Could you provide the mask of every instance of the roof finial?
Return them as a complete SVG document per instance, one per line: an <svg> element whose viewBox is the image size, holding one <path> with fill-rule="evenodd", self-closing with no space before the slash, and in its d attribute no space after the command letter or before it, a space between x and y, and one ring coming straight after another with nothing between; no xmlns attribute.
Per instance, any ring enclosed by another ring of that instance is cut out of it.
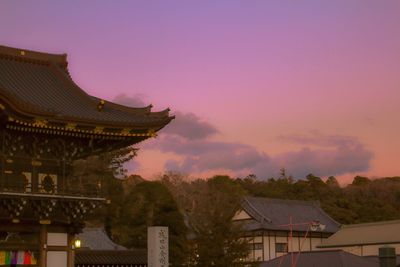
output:
<svg viewBox="0 0 400 267"><path fill-rule="evenodd" d="M97 110L100 111L102 111L105 104L105 100L101 99L98 104L97 106Z"/></svg>

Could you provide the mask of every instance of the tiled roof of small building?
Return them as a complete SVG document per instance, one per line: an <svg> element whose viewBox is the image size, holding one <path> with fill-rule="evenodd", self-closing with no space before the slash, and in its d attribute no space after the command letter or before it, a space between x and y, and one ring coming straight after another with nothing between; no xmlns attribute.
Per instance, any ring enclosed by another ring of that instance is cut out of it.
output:
<svg viewBox="0 0 400 267"><path fill-rule="evenodd" d="M119 266L123 265L136 266L147 266L147 251L144 249L138 249L134 250L117 251L111 250L112 251L87 250L76 250L75 255L75 266L105 266Z"/></svg>
<svg viewBox="0 0 400 267"><path fill-rule="evenodd" d="M113 242L107 235L103 228L85 228L82 233L77 236L81 241L83 247L75 250L75 266L89 267L96 266L116 266L143 267L147 266L147 249L137 249L129 250L124 247Z"/></svg>
<svg viewBox="0 0 400 267"><path fill-rule="evenodd" d="M316 251L308 252L294 253L295 260L297 259L296 267L309 267L313 266L334 267L378 267L379 263L374 259L365 258L360 256L355 255L339 250L335 251ZM258 266L263 267L274 267L278 266L283 267L289 267L293 266L291 262L291 253L285 255L263 263Z"/></svg>
<svg viewBox="0 0 400 267"><path fill-rule="evenodd" d="M309 201L287 200L256 197L245 197L242 202L242 209L251 216L252 220L244 220L244 226L246 230L287 230L289 229L288 225L291 217L293 225L292 228L295 231L306 231L309 226L308 223L317 222L326 227L323 229L317 229L316 232L335 233L339 228L340 224L334 220L327 214L323 211L317 202Z"/></svg>
<svg viewBox="0 0 400 267"><path fill-rule="evenodd" d="M362 245L385 244L389 244L400 243L400 220L395 220L391 221L385 221L369 223L358 224L348 225L343 225L341 229L327 239L323 241L319 247L326 248L333 247L356 246Z"/></svg>
<svg viewBox="0 0 400 267"><path fill-rule="evenodd" d="M142 130L150 129L157 131L174 119L169 114L169 109L159 112L151 112L151 105L146 107L132 108L120 105L91 96L82 90L71 78L67 68L68 64L66 54L58 55L0 46L0 89L1 109L9 108L18 113L21 118L32 116L43 118L57 122L82 123L105 127L132 128Z"/></svg>
<svg viewBox="0 0 400 267"><path fill-rule="evenodd" d="M77 236L82 242L82 248L86 249L95 250L126 250L126 248L113 242L108 236L103 228L84 228L82 233Z"/></svg>

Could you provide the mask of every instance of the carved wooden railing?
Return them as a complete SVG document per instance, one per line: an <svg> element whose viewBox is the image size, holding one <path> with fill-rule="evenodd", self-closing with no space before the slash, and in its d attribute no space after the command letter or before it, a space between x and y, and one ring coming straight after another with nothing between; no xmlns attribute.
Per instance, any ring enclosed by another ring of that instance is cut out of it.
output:
<svg viewBox="0 0 400 267"><path fill-rule="evenodd" d="M32 183L15 183L15 182L10 185L6 183L0 188L0 192L6 192L21 193L29 195L30 194L56 195L74 196L85 197L102 197L101 189L99 188L98 184L92 183L82 183L62 185L52 184L43 184L34 186Z"/></svg>

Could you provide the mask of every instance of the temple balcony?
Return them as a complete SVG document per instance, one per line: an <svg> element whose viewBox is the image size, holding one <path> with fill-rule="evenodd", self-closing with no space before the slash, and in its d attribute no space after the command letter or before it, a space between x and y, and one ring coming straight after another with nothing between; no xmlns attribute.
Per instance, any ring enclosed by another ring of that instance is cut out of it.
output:
<svg viewBox="0 0 400 267"><path fill-rule="evenodd" d="M62 196L77 197L98 198L102 197L101 183L99 182L87 183L89 182L84 183L78 179L62 183L58 183L58 179L63 180L55 175L46 174L44 175L39 175L39 178L37 182L32 182L31 177L21 176L17 179L0 179L0 193L14 193L22 195Z"/></svg>
<svg viewBox="0 0 400 267"><path fill-rule="evenodd" d="M75 185L63 186L58 187L48 181L40 185L29 183L8 185L4 185L0 191L0 220L10 220L15 223L22 221L30 220L40 221L44 224L52 222L57 222L62 224L77 223L81 223L87 215L89 215L92 211L106 203L106 199L101 197L100 191L94 186L85 186L79 183Z"/></svg>

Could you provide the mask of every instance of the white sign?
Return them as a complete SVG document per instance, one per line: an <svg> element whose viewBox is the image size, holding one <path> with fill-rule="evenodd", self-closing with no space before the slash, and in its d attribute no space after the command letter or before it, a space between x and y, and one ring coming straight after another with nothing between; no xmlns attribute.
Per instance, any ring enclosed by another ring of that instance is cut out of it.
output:
<svg viewBox="0 0 400 267"><path fill-rule="evenodd" d="M154 226L152 227L148 227L147 235L148 255L148 267L169 267L169 248L168 227L158 226Z"/></svg>

